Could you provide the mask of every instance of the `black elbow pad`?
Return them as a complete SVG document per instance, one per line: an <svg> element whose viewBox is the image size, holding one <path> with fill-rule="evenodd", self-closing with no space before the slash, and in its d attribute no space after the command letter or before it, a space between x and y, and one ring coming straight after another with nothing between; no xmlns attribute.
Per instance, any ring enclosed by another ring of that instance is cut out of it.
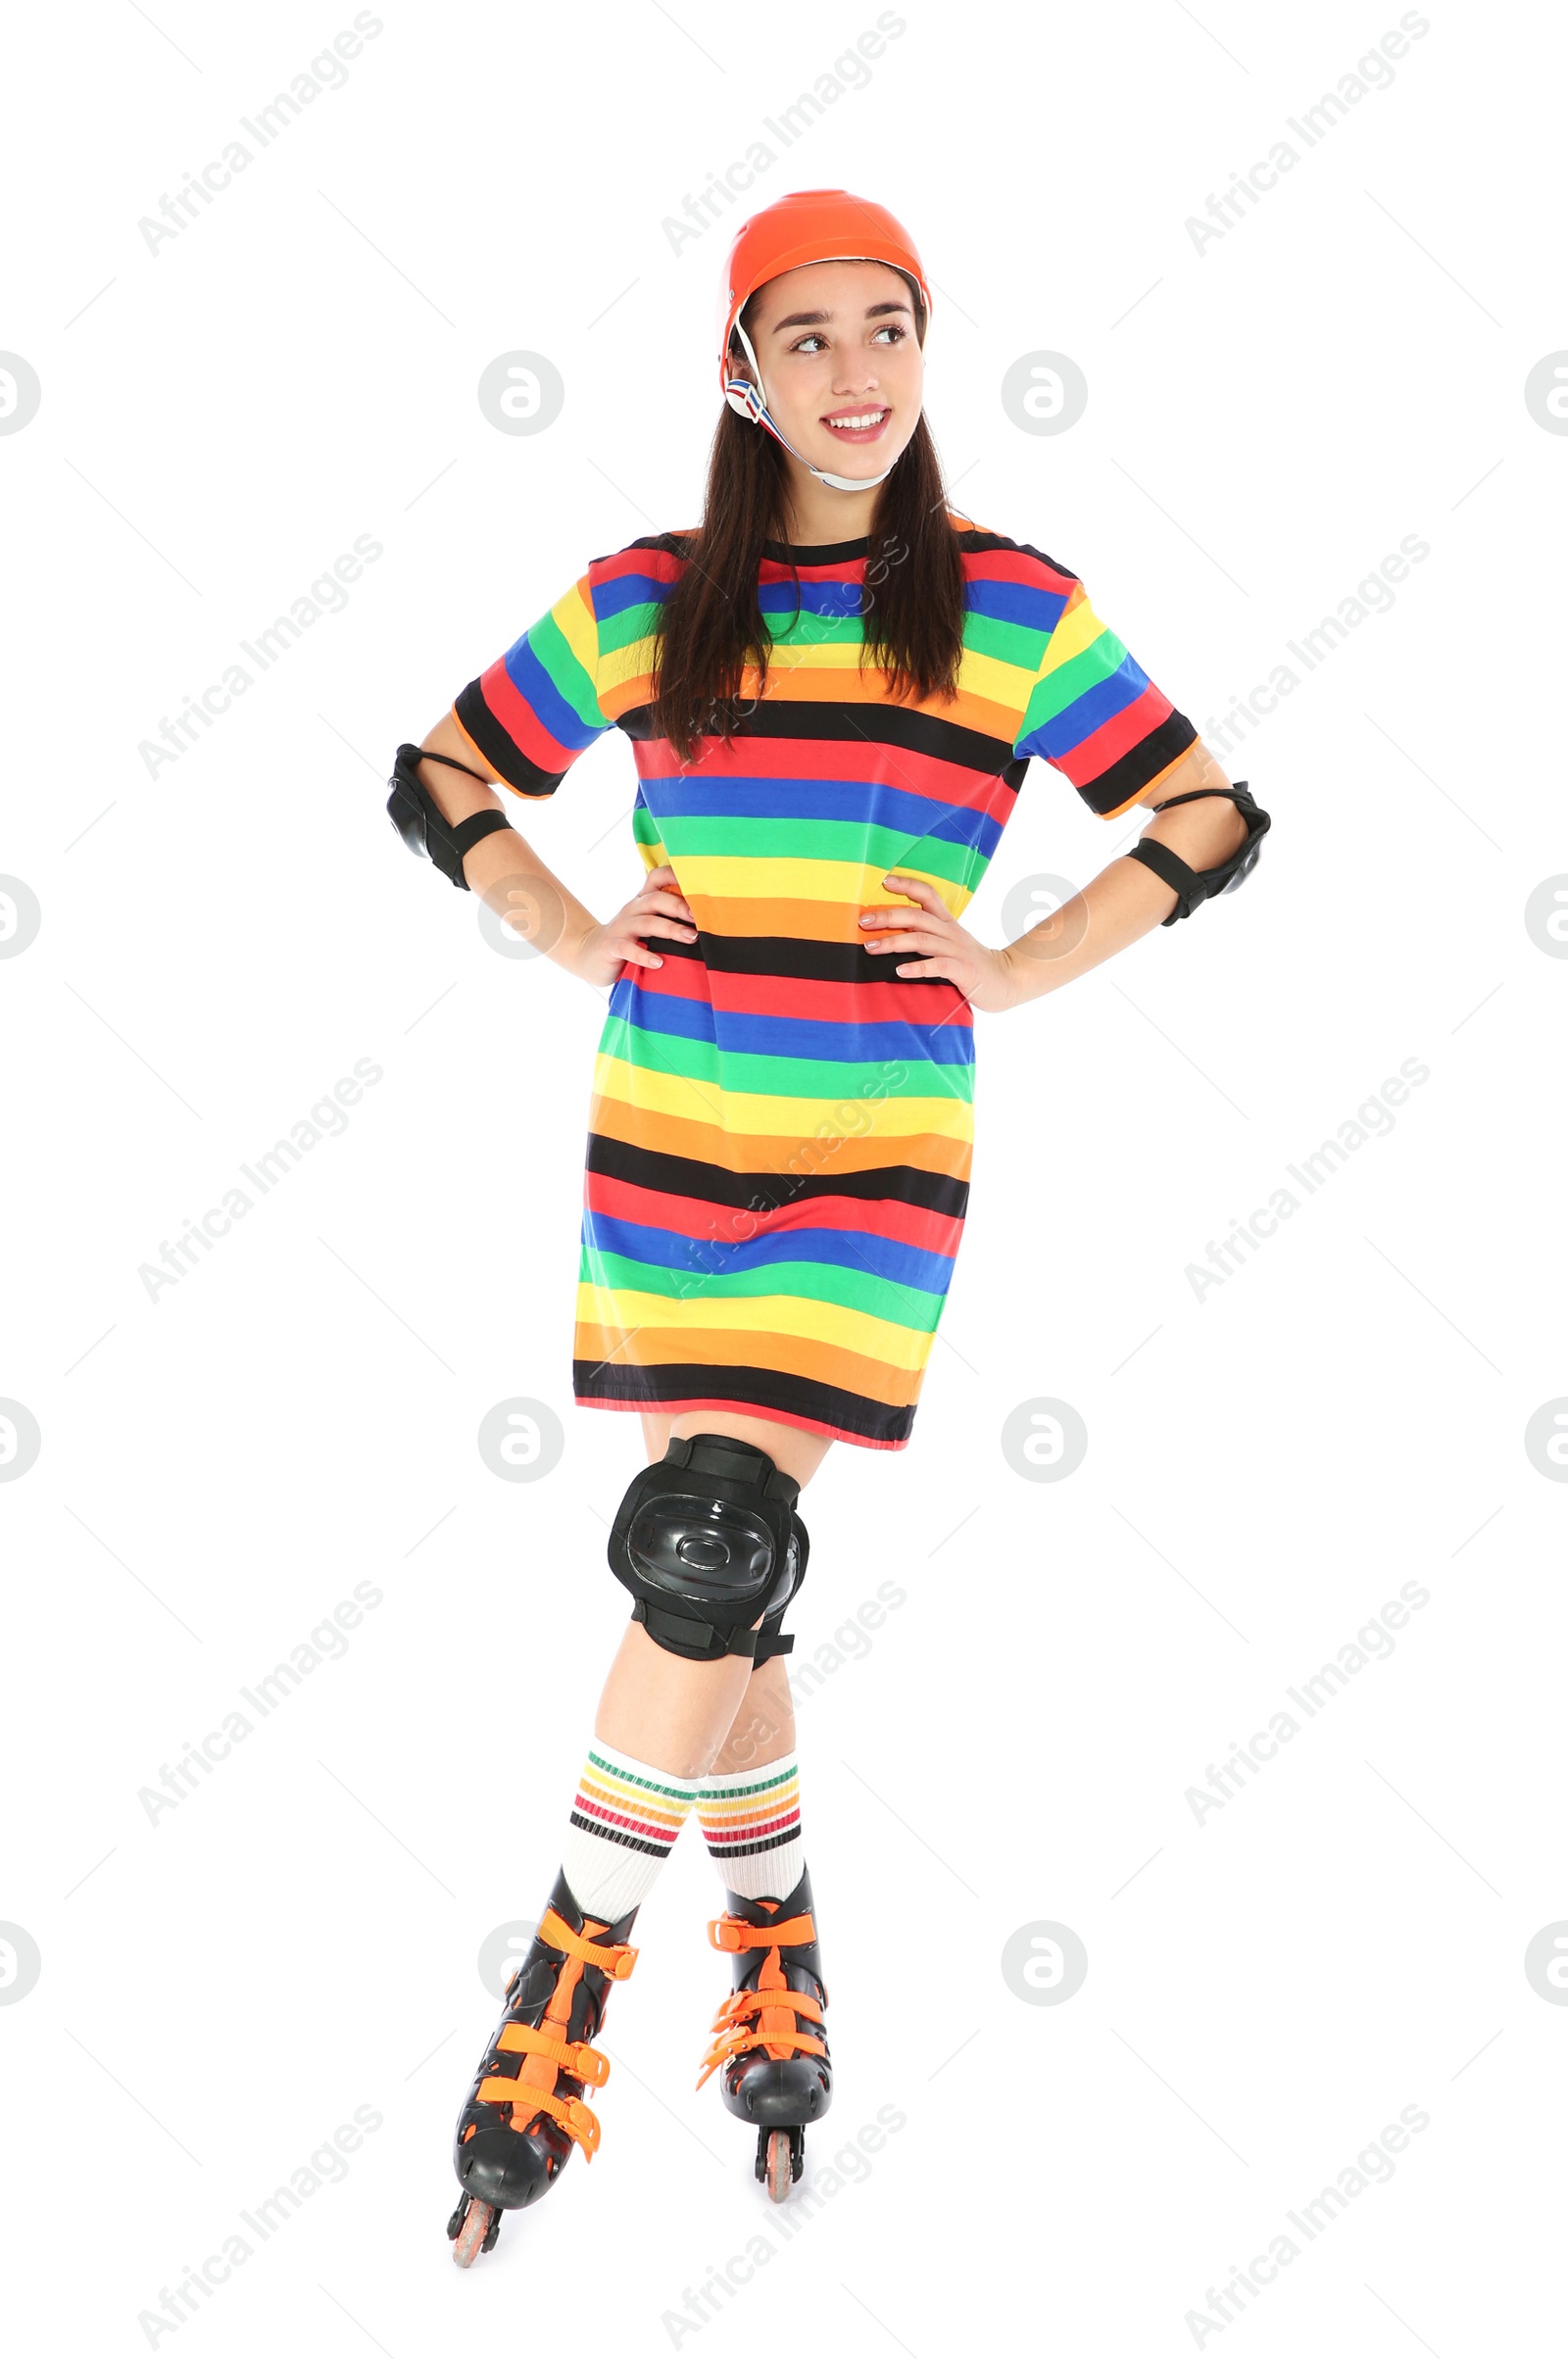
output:
<svg viewBox="0 0 1568 2359"><path fill-rule="evenodd" d="M511 825L503 811L481 811L454 826L448 823L418 775L417 765L423 759L442 762L489 784L479 773L451 758L406 743L397 748L387 807L392 823L412 854L428 859L459 889L469 890L462 865L465 853L488 834Z"/></svg>
<svg viewBox="0 0 1568 2359"><path fill-rule="evenodd" d="M1196 871L1167 846L1155 840L1141 839L1126 856L1147 866L1177 895L1177 906L1162 923L1166 926L1188 916L1203 900L1236 890L1257 863L1262 838L1271 825L1270 815L1257 806L1244 780L1232 787L1200 789L1178 795L1152 807L1155 812L1203 797L1212 796L1232 800L1248 823L1248 836L1226 862L1206 871Z"/></svg>

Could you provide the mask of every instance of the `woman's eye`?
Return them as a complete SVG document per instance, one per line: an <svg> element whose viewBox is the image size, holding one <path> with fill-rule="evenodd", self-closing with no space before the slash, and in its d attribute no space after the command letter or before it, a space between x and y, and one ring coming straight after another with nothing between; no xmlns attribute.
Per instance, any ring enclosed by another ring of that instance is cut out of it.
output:
<svg viewBox="0 0 1568 2359"><path fill-rule="evenodd" d="M795 352L805 352L809 345L824 345L827 339L818 331L808 331L790 349ZM890 334L900 341L906 340L908 331L900 323L891 321L875 331L875 335Z"/></svg>

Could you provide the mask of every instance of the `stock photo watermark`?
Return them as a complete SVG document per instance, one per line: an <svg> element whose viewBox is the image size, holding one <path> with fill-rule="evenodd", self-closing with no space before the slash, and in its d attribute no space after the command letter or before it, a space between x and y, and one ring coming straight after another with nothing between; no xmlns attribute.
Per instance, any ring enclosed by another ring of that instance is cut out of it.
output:
<svg viewBox="0 0 1568 2359"><path fill-rule="evenodd" d="M41 1954L36 1941L25 1929L12 1922L0 1922L0 2005L16 2003L24 1998L36 1985L41 1971Z"/></svg>
<svg viewBox="0 0 1568 2359"><path fill-rule="evenodd" d="M366 1056L355 1061L351 1076L343 1076L293 1124L288 1138L278 1138L271 1148L238 1168L256 1194L254 1198L238 1185L229 1186L219 1204L211 1205L198 1221L187 1219L182 1234L172 1244L161 1240L159 1263L143 1261L137 1273L151 1302L158 1305L163 1294L193 1272L202 1258L302 1161L304 1155L327 1137L341 1136L349 1126L346 1108L357 1105L367 1089L379 1083L385 1069Z"/></svg>
<svg viewBox="0 0 1568 2359"><path fill-rule="evenodd" d="M362 9L351 24L292 78L288 91L280 91L253 116L241 116L238 121L255 147L238 137L231 137L219 153L196 173L187 172L180 188L172 196L164 193L157 216L145 214L136 223L146 248L156 262L164 246L184 234L250 165L297 121L305 108L327 91L340 89L349 80L348 63L359 57L366 41L372 40L384 29L382 20Z"/></svg>
<svg viewBox="0 0 1568 2359"><path fill-rule="evenodd" d="M476 1436L479 1454L491 1472L507 1482L532 1482L544 1478L561 1462L565 1447L564 1429L558 1414L545 1402L526 1397L512 1397L493 1405L481 1419Z"/></svg>
<svg viewBox="0 0 1568 2359"><path fill-rule="evenodd" d="M188 1744L173 1764L161 1763L158 1785L139 1788L137 1797L150 1824L158 1829L164 1816L191 1797L260 1724L273 1714L318 1667L330 1660L341 1660L349 1648L348 1637L384 1598L385 1592L368 1579L357 1582L349 1597L341 1600L266 1675L237 1690L243 1705L256 1715L254 1720L237 1704L196 1744Z"/></svg>
<svg viewBox="0 0 1568 2359"><path fill-rule="evenodd" d="M1527 1980L1538 1995L1555 2005L1568 2005L1568 1923L1558 1921L1542 1928L1533 1938L1525 1950L1524 1967ZM0 1937L8 1929L0 1928Z"/></svg>
<svg viewBox="0 0 1568 2359"><path fill-rule="evenodd" d="M908 1592L894 1579L883 1579L872 1597L866 1598L814 1649L809 1659L785 1658L785 1675L790 1696L799 1708L836 1673L852 1661L864 1661L872 1650L872 1635L881 1630L889 1614L907 1602ZM745 1766L744 1753L735 1765ZM733 1736L730 1745L740 1750Z"/></svg>
<svg viewBox="0 0 1568 2359"><path fill-rule="evenodd" d="M1218 754L1229 755L1311 674L1348 640L1353 630L1373 615L1389 613L1396 602L1394 585L1402 584L1414 565L1422 564L1431 553L1429 543L1411 531L1340 600L1334 612L1324 614L1316 625L1284 643L1301 667L1300 672L1283 659L1272 667L1267 678L1235 700L1224 717L1209 715L1202 734Z"/></svg>
<svg viewBox="0 0 1568 2359"><path fill-rule="evenodd" d="M1525 903L1524 920L1527 933L1534 946L1552 958L1568 958L1568 874L1558 873L1544 879L1535 887ZM0 894L11 880L0 879ZM0 938L0 955L4 950L4 941Z"/></svg>
<svg viewBox="0 0 1568 2359"><path fill-rule="evenodd" d="M544 430L560 416L564 402L564 382L557 366L541 353L514 349L501 354L488 364L478 379L477 398L481 413L496 429L513 435L531 434Z"/></svg>
<svg viewBox="0 0 1568 2359"><path fill-rule="evenodd" d="M1559 350L1544 355L1531 369L1525 381L1524 396L1526 407L1533 419L1547 431L1559 434L1568 433L1568 351ZM8 356L0 356L1 367Z"/></svg>
<svg viewBox="0 0 1568 2359"><path fill-rule="evenodd" d="M909 1067L889 1059L858 1099L840 1101L817 1125L811 1137L799 1141L786 1165L773 1160L761 1167L778 1179L791 1183L783 1192L772 1190L751 1196L747 1206L732 1208L725 1224L734 1234L721 1239L716 1217L709 1224L713 1260L677 1284L673 1296L683 1301L723 1270L726 1260L760 1234L762 1221L783 1207L852 1139L865 1136L875 1128L874 1107L909 1079ZM686 1246L694 1261L710 1253L710 1242L690 1237Z"/></svg>
<svg viewBox="0 0 1568 2359"><path fill-rule="evenodd" d="M1081 1414L1070 1402L1041 1396L1019 1403L1004 1418L1000 1435L1001 1451L1013 1472L1032 1482L1062 1480L1073 1473L1084 1460L1088 1447L1087 1426Z"/></svg>
<svg viewBox="0 0 1568 2359"><path fill-rule="evenodd" d="M182 711L173 717L161 716L159 739L143 737L137 750L151 778L194 748L213 724L303 637L305 630L326 614L341 613L349 603L348 586L383 555L383 544L364 532L354 540L351 551L343 553L292 602L288 614L280 614L253 640L241 639L238 645L256 668L254 673L235 661L197 697L186 697Z"/></svg>
<svg viewBox="0 0 1568 2359"><path fill-rule="evenodd" d="M1017 880L1005 893L999 916L1004 939L1012 946L1038 925L1048 926L1039 946L1043 952L1065 956L1078 946L1088 929L1087 912L1080 908L1076 923L1053 928L1048 923L1077 900L1080 889L1072 880L1053 872L1038 872Z"/></svg>
<svg viewBox="0 0 1568 2359"><path fill-rule="evenodd" d="M25 1404L11 1399L0 1399L0 1481L17 1479L25 1474L36 1461L41 1446L41 1429L35 1416Z"/></svg>
<svg viewBox="0 0 1568 2359"><path fill-rule="evenodd" d="M480 1982L491 1996L499 2000L505 1996L516 1968L522 1963L538 1932L542 1918L509 1920L492 1929L480 1944L476 1960Z"/></svg>
<svg viewBox="0 0 1568 2359"><path fill-rule="evenodd" d="M1210 244L1223 240L1303 158L1305 153L1318 146L1365 96L1389 88L1396 78L1393 63L1407 56L1411 42L1421 40L1431 28L1430 22L1413 9L1404 11L1396 27L1383 33L1376 47L1357 59L1354 70L1341 74L1335 91L1325 91L1316 102L1285 120L1301 144L1299 150L1283 134L1274 141L1266 156L1250 167L1246 174L1234 174L1229 188L1218 197L1208 195L1205 218L1191 215L1183 224L1200 261Z"/></svg>
<svg viewBox="0 0 1568 2359"><path fill-rule="evenodd" d="M730 163L694 196L686 194L680 216L665 216L660 224L669 247L677 257L721 220L777 161L779 154L793 147L849 92L863 89L872 78L870 65L884 54L888 42L900 38L907 28L906 20L886 8L850 47L833 60L831 69L816 75L811 91L803 90L791 104L762 119L762 127L777 144L777 150L759 134L750 140L743 155Z"/></svg>
<svg viewBox="0 0 1568 2359"><path fill-rule="evenodd" d="M1302 2239L1299 2243L1284 2230L1271 2236L1267 2253L1257 2255L1242 2268L1235 2268L1224 2288L1207 2287L1203 2307L1190 2307L1183 2318L1196 2345L1201 2349L1214 2336L1242 2320L1261 2290L1276 2282L1281 2268L1290 2266L1309 2243L1315 2242L1372 2185L1386 2185L1396 2174L1396 2159L1430 2124L1430 2114L1414 2102L1402 2106L1396 2123L1387 2124L1319 2193L1284 2215Z"/></svg>
<svg viewBox="0 0 1568 2359"><path fill-rule="evenodd" d="M1243 1221L1233 1217L1229 1234L1221 1242L1207 1241L1205 1264L1190 1260L1183 1271L1200 1304L1241 1271L1247 1263L1312 1196L1317 1194L1371 1138L1387 1136L1396 1126L1394 1108L1403 1106L1412 1089L1421 1087L1430 1076L1430 1067L1413 1056L1402 1060L1397 1075L1388 1077L1316 1149L1284 1167L1302 1192L1300 1197L1283 1183L1271 1192L1267 1204L1256 1206Z"/></svg>
<svg viewBox="0 0 1568 2359"><path fill-rule="evenodd" d="M1013 1995L1031 2005L1059 2004L1071 1998L1082 1988L1089 1971L1086 1944L1073 1929L1054 1921L1034 1921L1017 1929L1004 1943L1001 1957L1001 1975Z"/></svg>
<svg viewBox="0 0 1568 2359"><path fill-rule="evenodd" d="M1015 360L1004 373L1001 387L1001 405L1011 422L1027 433L1054 434L1069 430L1083 416L1088 406L1088 382L1082 368L1071 357L1056 351L1032 351Z"/></svg>
<svg viewBox="0 0 1568 2359"><path fill-rule="evenodd" d="M1285 1695L1302 1715L1298 1721L1285 1705L1274 1710L1265 1729L1256 1730L1244 1745L1233 1745L1228 1760L1207 1766L1206 1787L1188 1786L1183 1796L1201 1830L1209 1816L1234 1800L1271 1760L1348 1685L1349 1681L1373 1661L1387 1660L1396 1648L1396 1634L1431 1600L1431 1590L1413 1578L1400 1585L1397 1598L1388 1600L1315 1673L1285 1689Z"/></svg>
<svg viewBox="0 0 1568 2359"><path fill-rule="evenodd" d="M1524 1439L1526 1454L1538 1472L1554 1481L1568 1481L1568 1399L1556 1398L1541 1404L1532 1414L1526 1425Z"/></svg>
<svg viewBox="0 0 1568 2359"><path fill-rule="evenodd" d="M889 1578L880 1583L874 1597L863 1600L814 1650L810 1658L781 1657L791 1709L799 1713L825 1683L850 1663L866 1659L873 1648L871 1634L881 1630L889 1614L907 1602L908 1592ZM743 1770L781 1734L782 1722L762 1708L754 1708L743 1728L738 1717L726 1741L732 1768ZM512 1921L493 1930L480 1950L480 1974L488 1989L497 1960L507 1957L520 1933L530 1940L535 1926ZM494 1985L498 1996L503 1985Z"/></svg>
<svg viewBox="0 0 1568 2359"><path fill-rule="evenodd" d="M41 385L36 371L23 356L9 351L0 352L0 434L21 431L37 413L41 399Z"/></svg>
<svg viewBox="0 0 1568 2359"><path fill-rule="evenodd" d="M842 2144L830 2161L809 2167L793 2188L788 2205L778 2210L770 2222L771 2235L760 2231L749 2238L744 2248L709 2271L701 2286L684 2286L679 2305L665 2306L660 2319L672 2346L677 2349L732 2306L737 2294L848 2186L864 2184L872 2174L872 2157L880 2154L890 2138L906 2127L907 2116L892 2102L880 2105L875 2116Z"/></svg>
<svg viewBox="0 0 1568 2359"><path fill-rule="evenodd" d="M0 958L22 955L36 938L41 924L41 905L30 887L21 878L0 874Z"/></svg>
<svg viewBox="0 0 1568 2359"><path fill-rule="evenodd" d="M880 1632L890 1614L907 1602L908 1592L894 1579L881 1581L873 1597L865 1599L815 1647L809 1659L795 1656L781 1657L791 1708L798 1713L827 1682L850 1663L865 1660L872 1650L872 1634ZM782 1724L763 1709L754 1709L743 1729L738 1718L726 1741L732 1768L746 1769L781 1733Z"/></svg>
<svg viewBox="0 0 1568 2359"><path fill-rule="evenodd" d="M349 2173L348 2159L383 2125L384 2116L368 2102L357 2105L349 2122L340 2124L270 2195L238 2213L243 2229L233 2229L220 2238L220 2247L184 2274L174 2286L162 2286L156 2303L140 2310L137 2321L150 2347L157 2349L164 2338L197 2317L216 2291L294 2216L308 2198L328 2185L341 2183Z"/></svg>

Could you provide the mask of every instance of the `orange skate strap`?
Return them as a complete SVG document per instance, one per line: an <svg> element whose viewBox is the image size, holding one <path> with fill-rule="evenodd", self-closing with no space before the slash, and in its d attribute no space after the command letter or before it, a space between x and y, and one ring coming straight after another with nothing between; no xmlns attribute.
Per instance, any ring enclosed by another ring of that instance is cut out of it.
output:
<svg viewBox="0 0 1568 2359"><path fill-rule="evenodd" d="M760 2040L757 2027L749 2023L739 2023L728 2030L712 2045L704 2061L709 2072L727 2055L761 2046L770 2054L776 2053L782 2057L793 2053L826 2055L826 2042L804 2033L792 2032L768 2042Z"/></svg>
<svg viewBox="0 0 1568 2359"><path fill-rule="evenodd" d="M617 1980L629 1978L639 1953L636 1947L623 1943L608 1945L598 1944L573 1931L552 1906L546 1908L538 1929L539 1938L550 1946L561 1949Z"/></svg>
<svg viewBox="0 0 1568 2359"><path fill-rule="evenodd" d="M819 2023L825 2020L821 2006L808 1994L789 1990L765 1989L759 1990L740 1990L730 1993L715 2012L710 2028L718 2030L740 2021L748 2021L761 2009L789 2008L799 2017Z"/></svg>
<svg viewBox="0 0 1568 2359"><path fill-rule="evenodd" d="M555 2040L542 2030L519 2023L507 2023L496 2040L497 2052L529 2053L546 2056L579 2080L595 2088L602 2087L610 2074L610 2059L586 2041L571 2042Z"/></svg>
<svg viewBox="0 0 1568 2359"><path fill-rule="evenodd" d="M738 2025L724 2034L708 2051L695 2087L700 2089L713 2071L733 2055L761 2048L767 2055L782 2059L794 2054L826 2055L826 2043L804 2034L782 2032L765 2040L760 2039L758 2029L751 2025Z"/></svg>
<svg viewBox="0 0 1568 2359"><path fill-rule="evenodd" d="M519 2131L540 2112L547 2113L561 2124L581 2146L590 2160L598 2148L601 2134L598 2119L583 2100L535 2089L525 2090L525 2103L519 2100L519 2082L507 2077L491 2076L482 2081L476 2094L481 2101L513 2106L512 2127Z"/></svg>
<svg viewBox="0 0 1568 2359"><path fill-rule="evenodd" d="M760 2046L769 2055L780 2059L795 2054L827 2054L826 2042L799 2030L799 2017L821 2024L824 2019L820 2005L807 1994L776 1988L732 1992L715 2013L712 2028L720 2034L706 2055L696 2088L701 2089L710 2075L730 2056Z"/></svg>
<svg viewBox="0 0 1568 2359"><path fill-rule="evenodd" d="M709 1922L708 1930L710 1942L717 1950L733 1953L765 1946L793 1945L815 1941L813 1920L808 1912L770 1925L755 1926L742 1919L727 1915Z"/></svg>
<svg viewBox="0 0 1568 2359"><path fill-rule="evenodd" d="M788 1987L778 1953L780 1948L814 1941L814 1924L809 1912L760 1927L730 1914L709 1922L709 1939L715 1948L732 1954L760 1948L763 1954L755 1990L736 1990L719 2005L711 2024L719 2036L707 2054L697 2086L700 2089L710 2073L729 2056L758 2047L776 2060L806 2053L827 2055L825 2042L800 2031L800 2018L823 2024L822 2006L814 1999Z"/></svg>

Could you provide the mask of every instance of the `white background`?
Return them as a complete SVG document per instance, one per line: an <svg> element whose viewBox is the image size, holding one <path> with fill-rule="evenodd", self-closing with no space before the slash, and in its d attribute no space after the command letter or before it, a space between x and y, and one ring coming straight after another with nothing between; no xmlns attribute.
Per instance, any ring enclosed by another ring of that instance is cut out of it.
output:
<svg viewBox="0 0 1568 2359"><path fill-rule="evenodd" d="M2 344L37 369L42 407L1 449L9 697L0 866L42 905L37 941L0 967L9 1112L1 1391L39 1421L38 1462L0 1491L7 1824L0 1914L40 1945L37 1987L0 2013L10 2327L19 2348L422 2354L584 2335L611 2352L939 2352L1002 2336L1071 2352L1493 2353L1556 2334L1566 2016L1526 1981L1526 1942L1568 1912L1560 1799L1566 1490L1528 1461L1525 1421L1568 1387L1561 1345L1562 962L1526 934L1526 898L1567 865L1560 753L1564 439L1526 411L1527 372L1564 344L1559 29L1535 11L1434 7L1395 73L1310 149L1286 129L1399 22L1390 6L903 9L885 53L756 186L850 185L906 222L935 281L927 406L958 508L1067 565L1158 684L1205 732L1408 534L1431 553L1227 762L1275 817L1246 890L1006 1018L980 1018L975 1177L964 1246L907 1450L833 1450L808 1494L811 1578L791 1617L804 1662L889 1578L907 1598L801 1708L804 1821L833 2004L834 2112L808 2146L819 2168L887 2107L906 2124L785 2240L715 2087L691 2089L728 1968L703 1935L720 1892L692 1822L639 1921L642 1965L610 2008L604 2144L466 2279L450 2266L451 2126L497 2009L475 1967L486 1935L539 1911L625 1599L604 1565L605 1526L643 1454L639 1422L572 1406L569 1360L583 1138L602 1002L549 963L497 957L465 901L400 848L383 811L389 762L601 553L697 519L713 418L712 302L736 209L675 252L662 224L874 25L866 7L390 8L349 72L156 255L136 225L351 23L352 9L102 5L12 25ZM542 854L602 915L636 890L630 750L612 732L530 822ZM348 1121L156 1303L139 1269L363 1057L383 1069ZM349 597L155 780L136 750L364 533L383 547ZM1185 1271L1410 1057L1431 1077L1243 1269L1199 1301ZM382 1594L348 1644L156 1825L137 1796L363 1581ZM1020 878L1091 875L1124 841L1040 762L966 923L990 941ZM1408 1581L1429 1602L1248 1788L1199 1822L1186 1795ZM361 2104L383 2118L357 2155L179 2327L137 2323ZM1408 2105L1430 2124L1230 2325L1187 2319ZM501 435L474 398L484 366L516 347L553 358L567 399L548 433ZM474 1446L484 1412L518 1395L556 1409L565 1454L537 1485L497 1481ZM1037 349L1076 359L1091 400L1068 434L1021 433L998 397L1006 368ZM1025 1482L1001 1454L1003 1420L1040 1397L1077 1407L1090 1448L1069 1480ZM1043 1920L1076 1932L1090 1970L1070 2001L1026 2005L1002 1978L1003 1943ZM1184 222L1286 135L1301 161L1201 254ZM684 2302L760 2234L776 2254L707 2316Z"/></svg>

